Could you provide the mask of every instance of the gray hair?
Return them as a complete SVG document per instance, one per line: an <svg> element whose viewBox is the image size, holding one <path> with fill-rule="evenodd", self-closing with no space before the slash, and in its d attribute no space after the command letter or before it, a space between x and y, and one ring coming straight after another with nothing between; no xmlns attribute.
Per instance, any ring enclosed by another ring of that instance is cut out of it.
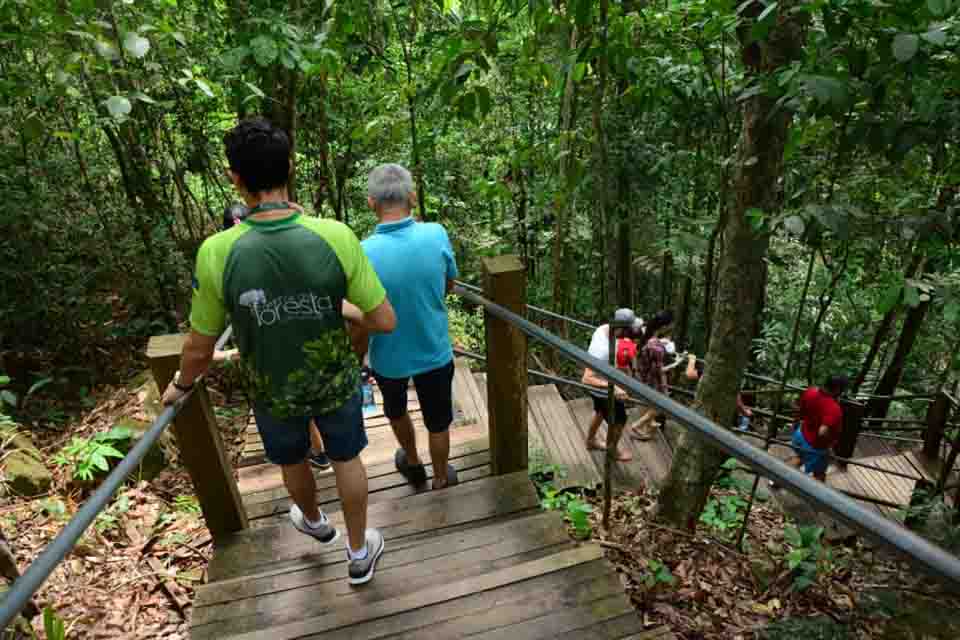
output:
<svg viewBox="0 0 960 640"><path fill-rule="evenodd" d="M410 171L398 164L391 163L380 165L372 170L368 178L368 195L376 204L404 204L408 202L409 195L414 192L414 184Z"/></svg>

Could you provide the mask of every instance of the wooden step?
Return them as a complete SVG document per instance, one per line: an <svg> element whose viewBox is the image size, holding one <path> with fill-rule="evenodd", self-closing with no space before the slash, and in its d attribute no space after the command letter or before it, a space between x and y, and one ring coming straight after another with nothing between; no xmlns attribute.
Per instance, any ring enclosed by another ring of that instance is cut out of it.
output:
<svg viewBox="0 0 960 640"><path fill-rule="evenodd" d="M238 485L241 495L247 495L256 492L280 488L283 484L279 468L262 460L259 464L247 466L238 470ZM375 433L368 431L369 444L361 454L361 459L368 468L381 465L393 464L395 452L398 446L391 428L384 428ZM488 430L486 423L478 423L464 424L451 427L450 434L451 451L464 447L468 447L475 451L477 446L487 449ZM426 429L416 429L418 452L424 460L429 460L429 453Z"/></svg>
<svg viewBox="0 0 960 640"><path fill-rule="evenodd" d="M601 469L585 446L585 439L555 384L530 387L528 391L528 416L531 452L539 448L546 462L562 466L566 473L564 477L555 478L551 483L557 488L577 487L592 489L602 482Z"/></svg>
<svg viewBox="0 0 960 640"><path fill-rule="evenodd" d="M440 491L431 491L396 500L371 504L368 509L368 526L379 528L388 540L464 524L483 523L494 517L535 509L539 506L539 498L525 471L501 476L484 478ZM230 536L218 545L207 572L212 581L260 572L280 563L310 560L324 550L318 541L296 531L288 522L274 526L250 529ZM334 525L343 530L342 512L330 512L329 517Z"/></svg>
<svg viewBox="0 0 960 640"><path fill-rule="evenodd" d="M201 590L196 599L192 623L195 629L214 624L221 634L244 632L310 617L326 615L338 609L367 606L371 603L445 583L455 582L544 557L573 546L566 532L561 515L554 513L535 513L505 524L499 522L462 532L440 535L394 551L390 545L379 563L375 581L363 589L352 588L346 581L346 562L342 549L337 562L313 565L309 568L283 574L210 585Z"/></svg>
<svg viewBox="0 0 960 640"><path fill-rule="evenodd" d="M193 638L232 638L236 640L312 638L412 638L453 639L467 636L525 638L550 638L579 627L588 619L598 622L619 617L629 612L630 607L618 579L602 558L602 551L596 545L582 545L510 566L494 568L485 573L447 582L441 577L430 586L377 600L373 582L370 596L364 596L369 589L360 589L354 598L358 606L345 606L317 616L296 616L289 622L234 635L225 621L210 625L206 635L201 627L192 633ZM506 636L501 628L518 625L517 632Z"/></svg>
<svg viewBox="0 0 960 640"><path fill-rule="evenodd" d="M433 468L431 464L426 465L428 483L416 488L402 475L394 469L392 473L368 477L369 504L373 504L388 500L393 500L431 491L431 483L433 476ZM283 494L280 498L252 503L244 501L251 526L266 526L286 520L289 509L292 502L284 487L274 491ZM489 450L484 450L477 453L450 457L450 464L457 470L459 483L464 484L491 475ZM333 486L317 490L317 504L327 512L340 511L340 501L337 489ZM377 465L382 469L388 465Z"/></svg>
<svg viewBox="0 0 960 640"><path fill-rule="evenodd" d="M458 399L458 403L464 412L466 419L484 424L487 424L488 417L485 391L481 392L477 385L475 375L470 369L468 358L457 358L453 386L454 397Z"/></svg>

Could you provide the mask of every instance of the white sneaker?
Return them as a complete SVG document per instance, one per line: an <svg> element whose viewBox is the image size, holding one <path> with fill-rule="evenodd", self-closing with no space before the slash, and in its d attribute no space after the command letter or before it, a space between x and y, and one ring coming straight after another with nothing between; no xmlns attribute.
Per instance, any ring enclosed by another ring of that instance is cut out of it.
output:
<svg viewBox="0 0 960 640"><path fill-rule="evenodd" d="M299 531L314 538L325 545L329 545L335 542L339 539L340 535L337 529L331 525L323 511L319 511L321 524L315 527L308 524L302 511L296 504L292 504L289 512L291 521L294 527Z"/></svg>

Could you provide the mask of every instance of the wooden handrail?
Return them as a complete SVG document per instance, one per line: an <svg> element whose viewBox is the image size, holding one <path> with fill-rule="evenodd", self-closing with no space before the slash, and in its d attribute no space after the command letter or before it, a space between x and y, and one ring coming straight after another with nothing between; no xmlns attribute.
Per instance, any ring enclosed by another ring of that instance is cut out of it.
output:
<svg viewBox="0 0 960 640"><path fill-rule="evenodd" d="M232 466L226 456L209 396L201 379L192 397L175 419L173 428L182 461L190 476L207 525L215 541L226 535L248 527L247 516L234 478ZM161 394L178 370L185 335L164 335L151 337L146 354Z"/></svg>
<svg viewBox="0 0 960 640"><path fill-rule="evenodd" d="M485 311L489 443L492 474L498 475L527 470L528 465L527 352L527 336L516 327ZM484 292L487 298L521 316L525 316L526 284L526 273L524 265L516 255L483 258Z"/></svg>

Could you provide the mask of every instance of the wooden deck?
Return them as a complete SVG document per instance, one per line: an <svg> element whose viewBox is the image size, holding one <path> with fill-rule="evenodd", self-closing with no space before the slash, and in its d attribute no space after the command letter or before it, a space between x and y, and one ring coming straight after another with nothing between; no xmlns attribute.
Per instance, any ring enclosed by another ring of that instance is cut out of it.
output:
<svg viewBox="0 0 960 640"><path fill-rule="evenodd" d="M387 545L373 583L355 589L347 585L345 549L339 545L329 550L293 529L286 516L290 503L277 469L262 462L262 447L254 429L247 438L244 454L247 464L239 470L241 491L252 527L218 544L208 570L209 582L196 592L190 637L199 640L210 638L283 640L297 638L351 639L394 638L567 639L669 640L674 637L666 627L646 630L624 593L620 580L598 545L572 542L560 513L540 511L536 490L525 472L495 477L490 475L485 396L471 373L458 362L455 378L455 400L463 414L452 429L452 462L460 471L461 485L443 491L415 491L393 468L394 438L382 414L366 418L369 446L363 455L369 475L369 525L381 529ZM571 425L573 421L555 388L531 390L531 415L539 421L530 434L549 423ZM344 524L332 474L318 474L318 501L336 526ZM428 459L424 431L418 432L422 454Z"/></svg>

